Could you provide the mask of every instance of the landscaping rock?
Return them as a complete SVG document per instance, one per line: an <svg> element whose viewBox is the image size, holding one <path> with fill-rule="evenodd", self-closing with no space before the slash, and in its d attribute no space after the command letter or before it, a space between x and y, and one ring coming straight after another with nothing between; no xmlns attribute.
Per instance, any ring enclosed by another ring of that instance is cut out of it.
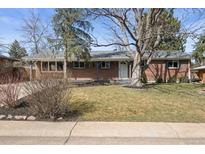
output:
<svg viewBox="0 0 205 154"><path fill-rule="evenodd" d="M60 120L59 121L64 119L62 118L64 117L60 117L56 120Z"/></svg>
<svg viewBox="0 0 205 154"><path fill-rule="evenodd" d="M7 117L7 119L12 119L13 117L13 116L9 114Z"/></svg>
<svg viewBox="0 0 205 154"><path fill-rule="evenodd" d="M6 117L6 115L0 115L0 120L3 119L7 118Z"/></svg>
<svg viewBox="0 0 205 154"><path fill-rule="evenodd" d="M56 118L54 116L50 116L50 119L54 120Z"/></svg>
<svg viewBox="0 0 205 154"><path fill-rule="evenodd" d="M28 120L32 120L30 121L36 120L36 117L32 116L30 116L26 119Z"/></svg>
<svg viewBox="0 0 205 154"><path fill-rule="evenodd" d="M13 117L17 120L24 120L28 117L24 116L15 116Z"/></svg>

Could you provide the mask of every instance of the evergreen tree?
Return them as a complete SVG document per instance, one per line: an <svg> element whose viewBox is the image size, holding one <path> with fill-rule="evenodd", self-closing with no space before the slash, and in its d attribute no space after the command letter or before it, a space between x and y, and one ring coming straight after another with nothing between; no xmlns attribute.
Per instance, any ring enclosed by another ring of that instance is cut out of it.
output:
<svg viewBox="0 0 205 154"><path fill-rule="evenodd" d="M65 52L65 58L67 58L74 54L75 55L85 58L89 57L90 46L92 39L88 32L92 29L90 22L86 20L86 16L84 10L85 9L79 9L70 8L66 9L56 9L55 12L53 19L54 30L56 34L60 39L62 41L58 42L61 43L62 47Z"/></svg>
<svg viewBox="0 0 205 154"><path fill-rule="evenodd" d="M161 18L163 18L163 20L162 20L165 24L163 25L165 25L162 31L162 35L160 44L159 45L158 50L171 50L169 51L175 50L179 50L184 51L185 49L185 47L186 39L179 34L181 26L181 22L176 18L174 17L174 13L172 8L171 11L167 12L168 11L164 11Z"/></svg>
<svg viewBox="0 0 205 154"><path fill-rule="evenodd" d="M9 52L10 57L18 59L20 59L25 56L27 56L27 52L25 48L20 46L19 42L16 40L11 44Z"/></svg>
<svg viewBox="0 0 205 154"><path fill-rule="evenodd" d="M203 60L203 55L205 52L205 34L204 34L200 36L198 42L195 44L193 53L192 54L193 58L194 58L196 63L198 64L202 64Z"/></svg>

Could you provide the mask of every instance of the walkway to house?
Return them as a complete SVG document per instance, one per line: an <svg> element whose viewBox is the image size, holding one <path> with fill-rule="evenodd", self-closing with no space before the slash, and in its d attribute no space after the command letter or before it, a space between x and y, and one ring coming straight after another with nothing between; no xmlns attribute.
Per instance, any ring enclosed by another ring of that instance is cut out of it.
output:
<svg viewBox="0 0 205 154"><path fill-rule="evenodd" d="M166 123L144 122L43 122L7 121L0 121L0 144L205 144L205 123Z"/></svg>

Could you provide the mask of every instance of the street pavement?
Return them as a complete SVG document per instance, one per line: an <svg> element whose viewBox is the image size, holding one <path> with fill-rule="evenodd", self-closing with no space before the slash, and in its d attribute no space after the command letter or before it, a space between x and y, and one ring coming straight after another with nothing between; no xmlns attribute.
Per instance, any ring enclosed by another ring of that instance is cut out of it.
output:
<svg viewBox="0 0 205 154"><path fill-rule="evenodd" d="M175 123L141 122L51 122L29 121L0 121L0 144L24 144L29 145L33 144L37 145L54 144L64 145L62 144L71 145L75 144L98 145L107 145L111 144L120 145L118 144L126 145L133 144L131 145L140 144L179 144L205 144L205 123Z"/></svg>

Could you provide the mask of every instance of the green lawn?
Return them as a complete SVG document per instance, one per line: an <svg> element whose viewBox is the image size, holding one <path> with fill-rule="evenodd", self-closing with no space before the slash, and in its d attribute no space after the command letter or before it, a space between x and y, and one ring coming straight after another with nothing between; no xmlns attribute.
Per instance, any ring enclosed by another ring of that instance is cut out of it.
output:
<svg viewBox="0 0 205 154"><path fill-rule="evenodd" d="M124 87L117 85L102 86L82 87L76 87L72 89L72 100L71 106L72 108L80 111L81 115L81 120L90 121L131 121L170 122L205 122L205 92L202 92L202 89L205 89L205 85L195 84L160 84L146 89L140 90Z"/></svg>

